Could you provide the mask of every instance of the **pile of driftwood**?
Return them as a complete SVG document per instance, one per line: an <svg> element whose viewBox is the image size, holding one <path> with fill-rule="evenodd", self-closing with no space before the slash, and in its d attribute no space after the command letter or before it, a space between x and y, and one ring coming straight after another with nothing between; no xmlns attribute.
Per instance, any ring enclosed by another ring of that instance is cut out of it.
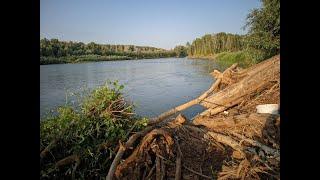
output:
<svg viewBox="0 0 320 180"><path fill-rule="evenodd" d="M256 113L256 106L260 104L280 104L280 56L278 55L246 69L241 69L234 64L223 72L215 70L212 74L216 80L209 90L198 98L170 110L151 120L147 128L132 135L126 143L120 143L118 151L108 172L107 179L208 179L280 179L280 114L262 114ZM180 114L174 118L179 112L198 103L208 109L190 121Z"/></svg>

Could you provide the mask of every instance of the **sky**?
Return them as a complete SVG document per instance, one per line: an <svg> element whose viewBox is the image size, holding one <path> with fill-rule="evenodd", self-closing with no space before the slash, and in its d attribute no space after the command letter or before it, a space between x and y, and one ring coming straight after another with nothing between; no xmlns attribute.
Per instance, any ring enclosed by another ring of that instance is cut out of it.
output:
<svg viewBox="0 0 320 180"><path fill-rule="evenodd" d="M188 42L192 42L196 38L200 37L207 34L222 32L242 34L247 32L241 28L245 25L247 15L252 9L261 7L261 2L258 0L40 0L40 38L55 38L65 41L74 41L87 43L92 42L103 44L119 44L147 46L169 49L173 48L177 45L184 45Z"/></svg>

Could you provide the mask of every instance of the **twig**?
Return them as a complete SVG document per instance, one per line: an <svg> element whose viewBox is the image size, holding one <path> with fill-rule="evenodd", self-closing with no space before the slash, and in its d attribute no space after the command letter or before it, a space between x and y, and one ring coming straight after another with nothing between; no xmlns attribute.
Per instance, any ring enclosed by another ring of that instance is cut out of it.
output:
<svg viewBox="0 0 320 180"><path fill-rule="evenodd" d="M183 167L191 172L200 176L208 179L213 179L211 177L204 175L200 173L189 168L184 165L183 166Z"/></svg>
<svg viewBox="0 0 320 180"><path fill-rule="evenodd" d="M161 163L161 178L159 179L164 180L165 178L165 174L166 170L164 160L161 159L160 161Z"/></svg>
<svg viewBox="0 0 320 180"><path fill-rule="evenodd" d="M160 170L161 166L160 168L161 164L160 159L157 155L156 160L156 180L161 180L161 168Z"/></svg>
<svg viewBox="0 0 320 180"><path fill-rule="evenodd" d="M145 180L146 175L147 171L147 166L145 170L144 169L142 180Z"/></svg>
<svg viewBox="0 0 320 180"><path fill-rule="evenodd" d="M176 141L178 151L177 155L176 164L175 179L176 180L180 180L181 178L181 163L182 165L181 161L182 157L182 153L177 139L175 139Z"/></svg>
<svg viewBox="0 0 320 180"><path fill-rule="evenodd" d="M200 176L208 179L213 179L211 177L204 175L191 169L184 165L181 166L183 167L191 172ZM166 162L172 165L174 165L174 163L160 155L157 154L157 158L158 157L162 159L168 161Z"/></svg>
<svg viewBox="0 0 320 180"><path fill-rule="evenodd" d="M151 177L153 172L155 168L155 164L154 164L147 176L146 179L147 180L151 178L149 177Z"/></svg>

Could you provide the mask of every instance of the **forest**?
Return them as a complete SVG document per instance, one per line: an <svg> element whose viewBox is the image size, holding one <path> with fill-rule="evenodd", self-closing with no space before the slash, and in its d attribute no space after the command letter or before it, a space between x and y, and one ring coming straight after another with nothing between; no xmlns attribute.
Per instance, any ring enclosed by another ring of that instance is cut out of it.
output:
<svg viewBox="0 0 320 180"><path fill-rule="evenodd" d="M167 50L159 48L145 46L123 45L97 44L93 42L87 44L80 42L64 41L60 41L57 39L52 39L50 40L45 38L40 40L40 64L51 64L72 63L90 61L101 61L120 60L143 59L157 58L180 57L184 57L187 55L186 50L183 46L178 46L172 50Z"/></svg>
<svg viewBox="0 0 320 180"><path fill-rule="evenodd" d="M200 38L198 38L194 40L189 48L188 52L190 57L205 56L211 56L218 53L227 51L231 52L238 51L244 49L244 37L239 35L221 32L220 33L214 34L207 34Z"/></svg>
<svg viewBox="0 0 320 180"><path fill-rule="evenodd" d="M188 57L193 58L197 58L214 59L228 66L236 62L243 66L249 66L280 53L280 0L262 0L262 7L258 9L253 9L247 16L247 22L243 28L247 30L247 34L243 35L232 34L223 32L212 34L206 34L200 38L196 38L191 44L187 44L188 52Z"/></svg>

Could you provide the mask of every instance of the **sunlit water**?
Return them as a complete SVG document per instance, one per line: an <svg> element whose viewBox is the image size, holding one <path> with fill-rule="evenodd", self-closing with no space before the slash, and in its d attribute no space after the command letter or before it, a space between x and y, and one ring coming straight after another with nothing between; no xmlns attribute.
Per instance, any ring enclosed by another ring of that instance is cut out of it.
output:
<svg viewBox="0 0 320 180"><path fill-rule="evenodd" d="M105 84L106 80L119 80L119 83L125 85L124 91L125 99L132 102L136 105L135 111L139 116L153 117L171 108L196 98L210 87L214 80L209 73L216 69L220 69L220 67L212 61L181 58L166 58L164 59L130 60L126 61L120 61L98 62L74 64L40 65L40 71L41 75L40 82L40 116L43 117L52 110L67 103L77 106L77 96L71 96L72 93L83 93L85 89L91 89ZM196 105L182 112L190 119L205 109L199 105Z"/></svg>

